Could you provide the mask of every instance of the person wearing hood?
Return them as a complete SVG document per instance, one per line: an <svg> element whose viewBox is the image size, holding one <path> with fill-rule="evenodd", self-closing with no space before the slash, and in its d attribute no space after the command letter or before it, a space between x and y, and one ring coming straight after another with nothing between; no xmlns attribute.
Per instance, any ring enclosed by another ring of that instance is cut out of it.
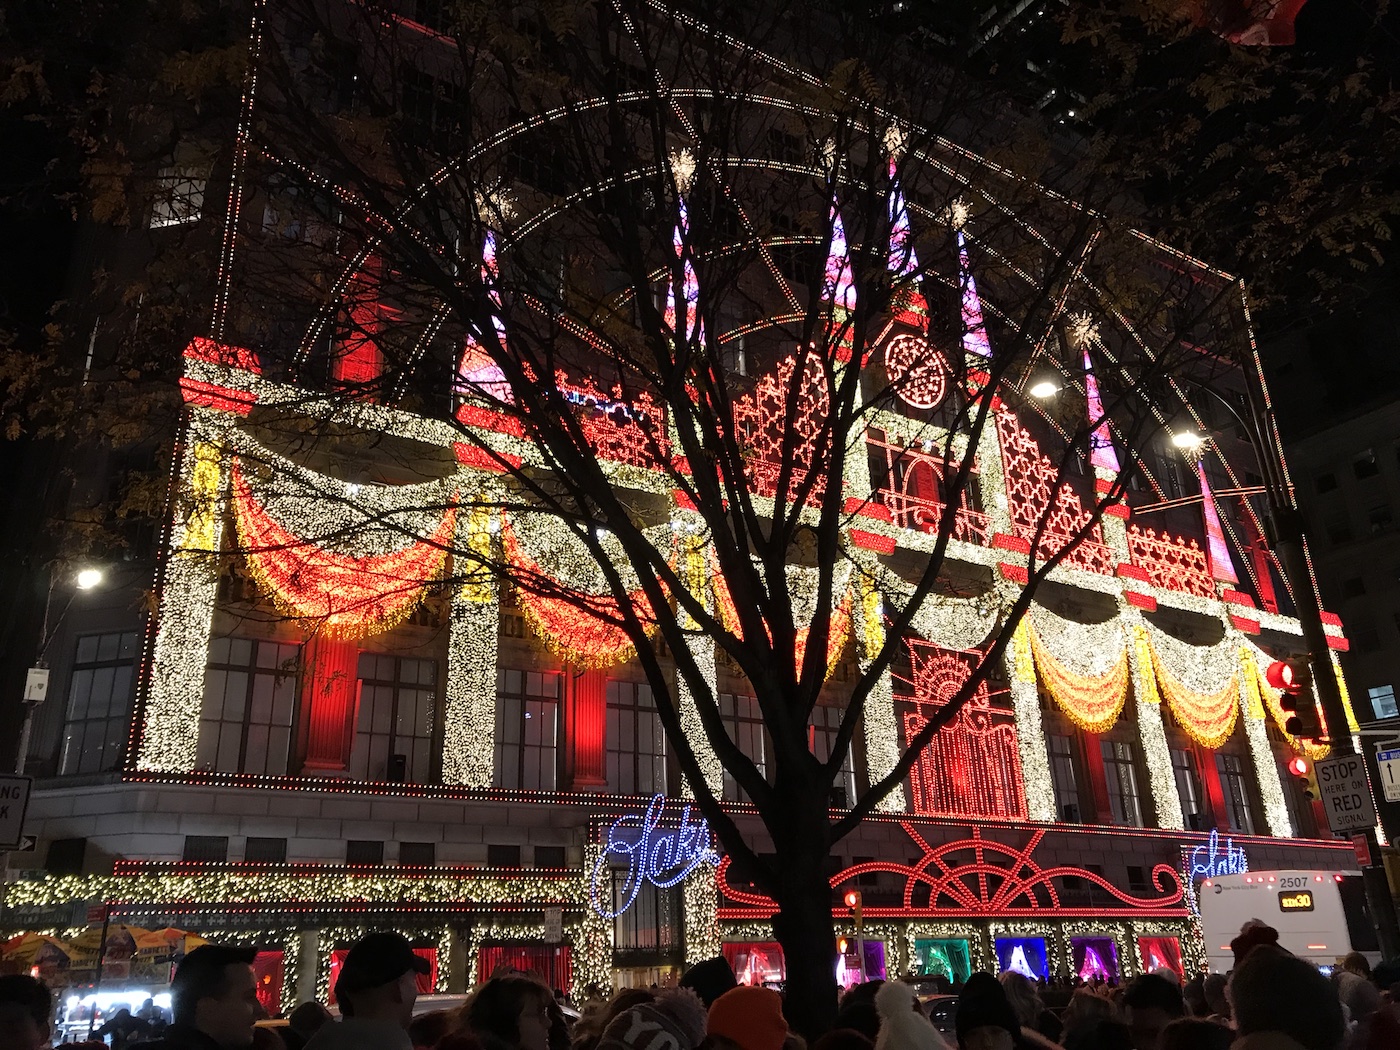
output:
<svg viewBox="0 0 1400 1050"><path fill-rule="evenodd" d="M960 1050L1014 1050L1020 1041L1021 1028L1004 990L998 979L987 973L974 973L967 981L959 997L955 1021L955 1029Z"/></svg>
<svg viewBox="0 0 1400 1050"><path fill-rule="evenodd" d="M717 956L697 963L684 973L680 979L679 986L693 990L699 997L707 1010L723 994L738 985L733 969L727 959L722 956Z"/></svg>
<svg viewBox="0 0 1400 1050"><path fill-rule="evenodd" d="M874 993L874 1004L880 1020L878 1035L875 1042L875 1050L948 1050L947 1045L937 1030L920 1009L913 988L899 981L886 981Z"/></svg>

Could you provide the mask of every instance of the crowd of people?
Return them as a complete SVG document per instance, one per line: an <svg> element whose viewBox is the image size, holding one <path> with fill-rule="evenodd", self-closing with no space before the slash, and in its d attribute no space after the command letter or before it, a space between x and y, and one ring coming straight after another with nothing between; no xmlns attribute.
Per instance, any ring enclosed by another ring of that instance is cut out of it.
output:
<svg viewBox="0 0 1400 1050"><path fill-rule="evenodd" d="M268 1026L256 993L250 949L203 945L185 957L171 982L171 1023L138 1050L809 1050L775 989L739 985L723 957L691 968L673 989L625 989L608 1000L566 1010L556 992L531 975L511 971L490 976L456 1009L415 1014L419 976L429 967L397 933L373 933L349 950L334 986L340 1019L318 1002L303 1003L279 1026ZM834 1028L811 1043L810 1050L953 1050L1029 1050L1400 1050L1400 973L1373 974L1362 956L1353 953L1331 977L1280 947L1276 931L1252 921L1233 944L1236 965L1229 975L1199 975L1183 984L1172 970L1140 975L1121 987L1098 983L1069 990L1040 983L1018 973L974 974L958 988L951 1033L944 1034L929 1020L910 986L898 981L873 981L853 987L842 997ZM49 991L33 977L0 976L0 1049L42 1050L50 1045L52 1002ZM1059 1010L1047 1006L1056 991L1071 992Z"/></svg>

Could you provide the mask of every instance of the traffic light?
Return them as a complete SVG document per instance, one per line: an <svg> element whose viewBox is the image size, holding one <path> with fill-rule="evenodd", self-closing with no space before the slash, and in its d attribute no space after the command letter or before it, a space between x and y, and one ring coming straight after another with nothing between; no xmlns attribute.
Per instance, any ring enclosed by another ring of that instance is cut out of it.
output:
<svg viewBox="0 0 1400 1050"><path fill-rule="evenodd" d="M1320 792L1316 778L1315 768L1312 762L1302 755L1294 755L1287 763L1288 772L1304 783L1306 797L1311 800L1320 799Z"/></svg>
<svg viewBox="0 0 1400 1050"><path fill-rule="evenodd" d="M861 926L862 922L862 900L861 891L852 889L846 892L844 896L844 903L850 910L858 930Z"/></svg>
<svg viewBox="0 0 1400 1050"><path fill-rule="evenodd" d="M1293 657L1286 660L1272 662L1266 670L1265 679L1272 687L1280 691L1280 706L1287 715L1284 726L1285 731L1292 736L1316 740L1324 736L1315 698L1312 692L1312 674L1309 659L1305 657Z"/></svg>

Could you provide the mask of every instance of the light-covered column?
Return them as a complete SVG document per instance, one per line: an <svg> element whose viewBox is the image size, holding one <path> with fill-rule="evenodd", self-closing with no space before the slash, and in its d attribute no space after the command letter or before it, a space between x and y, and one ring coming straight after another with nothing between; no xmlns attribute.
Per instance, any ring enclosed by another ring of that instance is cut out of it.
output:
<svg viewBox="0 0 1400 1050"><path fill-rule="evenodd" d="M170 772L192 771L196 765L204 682L218 583L219 554L228 500L228 452L226 437L234 419L228 413L193 405L177 470L177 489L169 550L160 589L151 671L137 756L137 769Z"/></svg>
<svg viewBox="0 0 1400 1050"><path fill-rule="evenodd" d="M708 864L700 864L683 882L683 902L685 953L685 963L687 967L721 954L721 941L717 914L718 896L715 868Z"/></svg>
<svg viewBox="0 0 1400 1050"><path fill-rule="evenodd" d="M493 781L497 664L500 610L498 581L490 569L499 524L494 512L481 505L458 517L456 540L463 581L452 601L445 694L442 775L443 783L472 787L490 787Z"/></svg>
<svg viewBox="0 0 1400 1050"><path fill-rule="evenodd" d="M692 685L683 675L676 673L676 692L682 731L702 771L707 787L716 798L722 798L724 785L723 768L702 722ZM682 574L692 594L709 596L710 590L707 567L710 560L701 535L704 524L697 513L676 509L673 514L677 553L683 567ZM687 647L713 701L717 702L718 686L714 638L700 633L698 624L682 610L682 627L687 633ZM707 609L714 610L714 602L706 598ZM697 794L692 784L692 795Z"/></svg>
<svg viewBox="0 0 1400 1050"><path fill-rule="evenodd" d="M1139 741L1148 777L1148 788L1158 829L1184 830L1182 807L1161 711L1161 701L1147 633L1137 609L1126 602L1120 602L1120 615L1127 637Z"/></svg>
<svg viewBox="0 0 1400 1050"><path fill-rule="evenodd" d="M575 975L574 998L583 999L595 994L610 998L613 981L613 957L615 941L615 925L613 920L602 916L595 907L590 893L582 918L576 930L573 945ZM603 844L590 842L585 849L583 872L585 881L599 873L599 863L603 854ZM612 887L608 886L599 888L599 893L610 907L612 900ZM611 877L609 869L604 865L601 874Z"/></svg>
<svg viewBox="0 0 1400 1050"><path fill-rule="evenodd" d="M889 774L898 763L902 751L894 706L891 674L888 667L873 685L865 701L864 716L864 732L867 770L870 782L874 784ZM858 584L859 602L855 625L859 669L863 675L885 644L886 637L882 596L868 576L860 574ZM876 805L878 811L894 813L907 811L908 801L903 783L892 788Z"/></svg>
<svg viewBox="0 0 1400 1050"><path fill-rule="evenodd" d="M1059 819L1055 804L1055 795L1044 731L1037 681L1027 622L1023 620L1017 627L1005 657L1026 797L1028 819L1050 823Z"/></svg>

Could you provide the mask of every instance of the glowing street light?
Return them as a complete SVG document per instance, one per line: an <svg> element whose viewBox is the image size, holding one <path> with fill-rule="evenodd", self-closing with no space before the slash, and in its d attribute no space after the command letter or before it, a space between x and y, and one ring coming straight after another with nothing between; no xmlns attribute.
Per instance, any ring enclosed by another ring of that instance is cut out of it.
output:
<svg viewBox="0 0 1400 1050"><path fill-rule="evenodd" d="M100 585L104 578L103 572L96 568L85 568L78 572L75 578L75 585L80 590L90 590Z"/></svg>
<svg viewBox="0 0 1400 1050"><path fill-rule="evenodd" d="M1187 430L1171 434L1171 441L1174 446L1184 451L1191 452L1199 451L1206 443L1206 439L1201 435L1193 431Z"/></svg>
<svg viewBox="0 0 1400 1050"><path fill-rule="evenodd" d="M1053 397L1060 392L1060 385L1052 378L1048 376L1041 376L1026 390L1031 396L1041 400L1045 400Z"/></svg>

